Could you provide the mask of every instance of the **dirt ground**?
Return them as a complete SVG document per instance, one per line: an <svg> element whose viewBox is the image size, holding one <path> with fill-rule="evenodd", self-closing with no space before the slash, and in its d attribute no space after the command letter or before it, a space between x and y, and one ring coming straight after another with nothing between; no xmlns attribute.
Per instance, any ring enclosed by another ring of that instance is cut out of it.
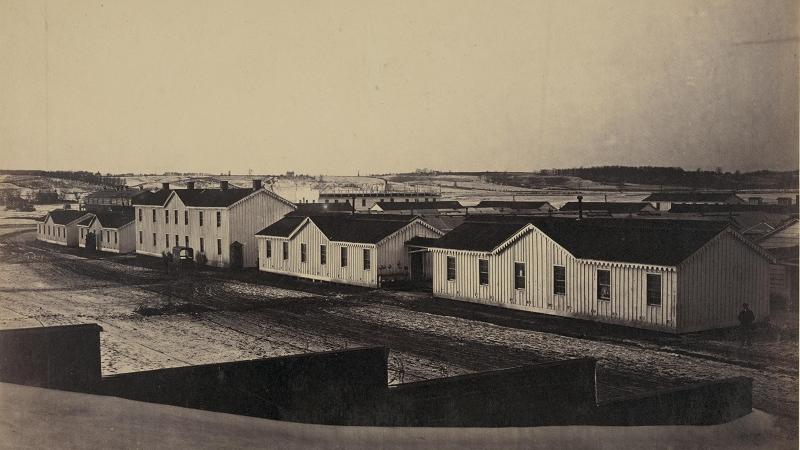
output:
<svg viewBox="0 0 800 450"><path fill-rule="evenodd" d="M391 347L389 379L398 383L560 359L592 356L598 360L598 395L601 400L657 388L735 376L752 377L755 407L780 416L796 418L798 389L796 319L759 329L753 347L743 348L729 331L673 336L437 299L425 293L374 290L293 280L250 271L236 272L209 269L166 274L159 259L141 256L98 254L36 242L31 231L0 234L0 328L87 323L101 324L102 369L104 374L377 345Z"/></svg>

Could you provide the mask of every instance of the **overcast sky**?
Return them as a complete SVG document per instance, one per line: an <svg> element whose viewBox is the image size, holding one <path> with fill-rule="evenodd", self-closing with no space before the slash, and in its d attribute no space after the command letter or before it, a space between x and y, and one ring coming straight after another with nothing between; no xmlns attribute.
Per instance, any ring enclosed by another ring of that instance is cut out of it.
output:
<svg viewBox="0 0 800 450"><path fill-rule="evenodd" d="M79 1L0 0L0 168L95 169L104 172L185 171L277 173L289 170L306 173L347 174L404 171L425 167L446 170L529 170L609 164L650 165L735 169L793 169L798 167L798 1L605 0L571 1L408 1L221 1Z"/></svg>

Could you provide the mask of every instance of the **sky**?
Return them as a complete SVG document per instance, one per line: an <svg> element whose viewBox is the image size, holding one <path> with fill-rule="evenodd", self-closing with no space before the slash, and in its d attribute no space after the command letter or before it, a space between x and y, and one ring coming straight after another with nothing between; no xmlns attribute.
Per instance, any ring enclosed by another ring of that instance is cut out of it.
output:
<svg viewBox="0 0 800 450"><path fill-rule="evenodd" d="M193 172L355 174L400 172L423 168L443 170L530 170L601 165L649 165L732 170L798 169L798 1L710 0L518 0L408 0L266 1L141 0L93 1L0 0L0 169L60 169L111 172Z"/></svg>

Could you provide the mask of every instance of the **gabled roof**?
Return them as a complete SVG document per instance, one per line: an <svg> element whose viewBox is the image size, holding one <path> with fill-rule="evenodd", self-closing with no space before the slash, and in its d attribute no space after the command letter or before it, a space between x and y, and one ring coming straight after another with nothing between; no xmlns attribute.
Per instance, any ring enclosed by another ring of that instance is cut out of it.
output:
<svg viewBox="0 0 800 450"><path fill-rule="evenodd" d="M317 216L287 216L259 232L255 235L288 238L307 220L317 226L330 241L374 244L379 242L409 224L417 218L413 216L388 216L366 215L319 215Z"/></svg>
<svg viewBox="0 0 800 450"><path fill-rule="evenodd" d="M88 214L86 211L57 209L49 212L47 217L50 217L53 223L61 225L67 225Z"/></svg>
<svg viewBox="0 0 800 450"><path fill-rule="evenodd" d="M585 211L602 211L611 214L635 214L643 211L649 208L653 208L649 202L581 202L567 202L559 211L566 212L578 212L581 208Z"/></svg>
<svg viewBox="0 0 800 450"><path fill-rule="evenodd" d="M288 213L287 215L296 216L304 216L334 213L352 213L352 206L348 201L343 203L300 203L296 204L296 209Z"/></svg>
<svg viewBox="0 0 800 450"><path fill-rule="evenodd" d="M93 215L91 215L82 220L77 223L78 226L89 226L91 223L95 218L95 216Z"/></svg>
<svg viewBox="0 0 800 450"><path fill-rule="evenodd" d="M466 222L446 235L431 247L449 249L491 252L529 225L538 229L574 256L580 259L672 266L676 265L688 257L728 227L727 222L676 220L658 220L594 218L580 220L560 217L528 217L524 218L508 218L502 221L487 220Z"/></svg>
<svg viewBox="0 0 800 450"><path fill-rule="evenodd" d="M377 202L376 206L385 211L390 211L421 210L444 209L461 209L464 207L457 201L432 201L428 202Z"/></svg>
<svg viewBox="0 0 800 450"><path fill-rule="evenodd" d="M159 206L163 206L168 198L172 191L171 189L162 189L154 192L146 191L147 193L136 198L131 202L135 205Z"/></svg>
<svg viewBox="0 0 800 450"><path fill-rule="evenodd" d="M775 235L798 223L799 219L797 218L791 218L768 233L758 239L758 242L766 241L766 240Z"/></svg>
<svg viewBox="0 0 800 450"><path fill-rule="evenodd" d="M546 201L501 201L489 200L487 201L482 201L474 208L505 208L517 210L534 209L539 209L545 206L552 206Z"/></svg>
<svg viewBox="0 0 800 450"><path fill-rule="evenodd" d="M93 220L96 220L102 228L113 228L115 229L120 228L134 221L134 215L133 211L121 211L117 212L101 212L95 213Z"/></svg>
<svg viewBox="0 0 800 450"><path fill-rule="evenodd" d="M732 192L655 192L646 197L643 201L686 202L724 202L732 199L738 202L742 202L745 201Z"/></svg>
<svg viewBox="0 0 800 450"><path fill-rule="evenodd" d="M177 195L186 206L193 207L227 208L255 192L254 190L247 188L234 188L220 189L163 189L138 198L132 202L136 205L144 205L163 206L169 199L172 194ZM275 198L289 205L294 206L292 203L269 191L263 190Z"/></svg>

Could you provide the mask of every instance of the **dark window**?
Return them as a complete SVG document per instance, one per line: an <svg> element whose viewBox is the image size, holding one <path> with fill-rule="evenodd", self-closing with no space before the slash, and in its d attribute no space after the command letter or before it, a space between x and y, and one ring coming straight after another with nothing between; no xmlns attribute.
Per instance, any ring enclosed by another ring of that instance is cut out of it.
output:
<svg viewBox="0 0 800 450"><path fill-rule="evenodd" d="M320 264L322 265L326 265L327 259L327 250L326 245L320 245Z"/></svg>
<svg viewBox="0 0 800 450"><path fill-rule="evenodd" d="M648 274L646 279L647 283L647 304L650 305L661 306L661 274Z"/></svg>
<svg viewBox="0 0 800 450"><path fill-rule="evenodd" d="M515 262L514 265L514 285L515 289L525 289L526 285L526 276L525 263Z"/></svg>
<svg viewBox="0 0 800 450"><path fill-rule="evenodd" d="M203 212L204 211L199 211L199 226L203 226L204 219Z"/></svg>
<svg viewBox="0 0 800 450"><path fill-rule="evenodd" d="M169 210L166 210L165 208L164 213L165 219L165 223L168 224L169 222Z"/></svg>
<svg viewBox="0 0 800 450"><path fill-rule="evenodd" d="M340 259L341 267L346 267L348 264L348 257L347 248L345 247L341 247L340 250Z"/></svg>
<svg viewBox="0 0 800 450"><path fill-rule="evenodd" d="M219 227L221 226L221 213L222 212L218 211L216 213L216 226Z"/></svg>
<svg viewBox="0 0 800 450"><path fill-rule="evenodd" d="M204 238L201 237L199 240L200 252L203 253L204 253Z"/></svg>
<svg viewBox="0 0 800 450"><path fill-rule="evenodd" d="M189 224L189 217L188 210L184 210L184 224L187 225Z"/></svg>
<svg viewBox="0 0 800 450"><path fill-rule="evenodd" d="M139 209L138 212L138 219L141 223L143 220L143 218L142 209Z"/></svg>
<svg viewBox="0 0 800 450"><path fill-rule="evenodd" d="M179 241L180 243L179 237L180 236L176 234L175 237L175 244L174 244L176 247L179 246Z"/></svg>
<svg viewBox="0 0 800 450"><path fill-rule="evenodd" d="M178 225L178 210L174 210L174 224Z"/></svg>
<svg viewBox="0 0 800 450"><path fill-rule="evenodd" d="M489 281L489 277L488 260L486 259L478 259L479 285L488 285Z"/></svg>
<svg viewBox="0 0 800 450"><path fill-rule="evenodd" d="M152 211L152 222L156 223L156 211L154 208Z"/></svg>
<svg viewBox="0 0 800 450"><path fill-rule="evenodd" d="M366 199L361 199L361 203L362 207L365 206L366 206Z"/></svg>
<svg viewBox="0 0 800 450"><path fill-rule="evenodd" d="M166 247L169 248L169 234L167 234L166 233L165 238Z"/></svg>
<svg viewBox="0 0 800 450"><path fill-rule="evenodd" d="M306 249L306 245L305 243L301 243L300 249L301 253L301 262L304 263L305 263L307 258Z"/></svg>
<svg viewBox="0 0 800 450"><path fill-rule="evenodd" d="M448 256L446 264L447 264L447 279L448 281L455 280L456 278L456 264L455 257Z"/></svg>
<svg viewBox="0 0 800 450"><path fill-rule="evenodd" d="M220 255L222 254L222 243L221 239L217 239L217 254Z"/></svg>
<svg viewBox="0 0 800 450"><path fill-rule="evenodd" d="M139 244L143 244L143 232L141 231L139 231Z"/></svg>
<svg viewBox="0 0 800 450"><path fill-rule="evenodd" d="M157 240L156 233L153 233L153 245L154 247L157 246Z"/></svg>
<svg viewBox="0 0 800 450"><path fill-rule="evenodd" d="M597 298L601 300L611 300L611 279L609 270L597 270Z"/></svg>
<svg viewBox="0 0 800 450"><path fill-rule="evenodd" d="M268 240L266 242L266 258L271 258L272 256L272 241Z"/></svg>
<svg viewBox="0 0 800 450"><path fill-rule="evenodd" d="M289 257L289 249L288 242L283 242L282 245L282 256L283 260L287 260Z"/></svg>
<svg viewBox="0 0 800 450"><path fill-rule="evenodd" d="M187 247L191 246L189 244L189 236L185 236L185 247L189 248Z"/></svg>
<svg viewBox="0 0 800 450"><path fill-rule="evenodd" d="M114 233L114 243L117 244L118 242L118 235L116 231Z"/></svg>
<svg viewBox="0 0 800 450"><path fill-rule="evenodd" d="M554 294L565 295L566 293L566 270L564 266L554 266Z"/></svg>
<svg viewBox="0 0 800 450"><path fill-rule="evenodd" d="M363 269L366 270L370 270L371 268L371 257L370 250L368 249L363 249Z"/></svg>

